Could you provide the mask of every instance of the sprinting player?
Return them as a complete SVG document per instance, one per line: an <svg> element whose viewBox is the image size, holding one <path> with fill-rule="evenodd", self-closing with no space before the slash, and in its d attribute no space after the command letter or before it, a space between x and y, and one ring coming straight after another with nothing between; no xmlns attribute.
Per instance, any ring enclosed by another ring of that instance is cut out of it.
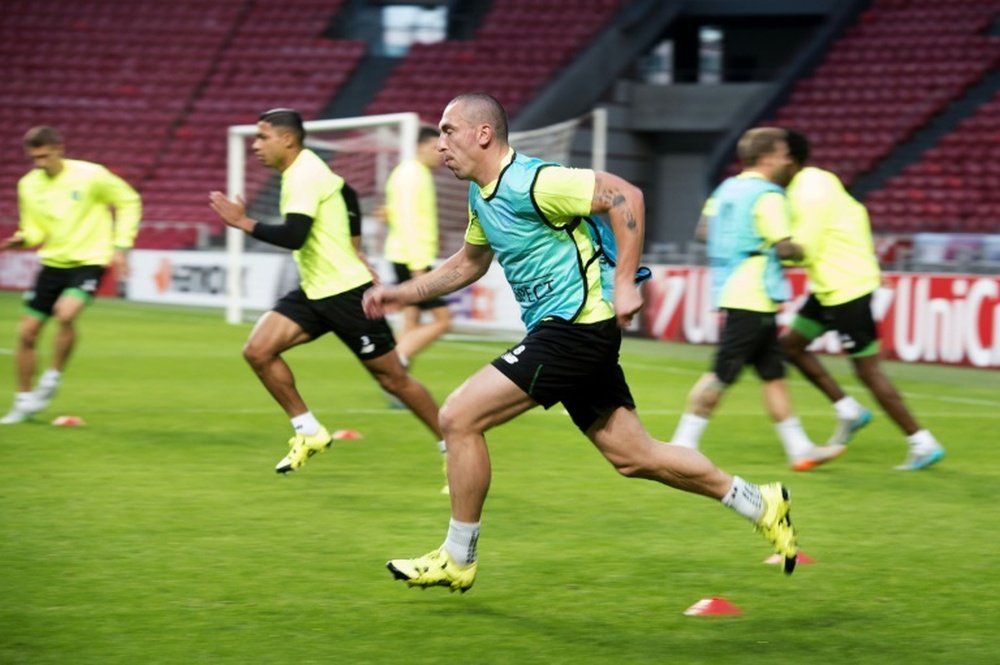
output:
<svg viewBox="0 0 1000 665"><path fill-rule="evenodd" d="M77 341L76 321L93 299L107 267L112 264L119 279L128 276L127 251L133 246L141 216L141 198L127 182L100 164L65 158L63 140L55 129L44 125L29 130L24 137L24 148L35 167L18 182L19 230L0 244L0 249L37 246L41 269L32 290L25 294L24 314L21 319L15 356L17 390L11 410L0 420L0 424L16 424L47 408L59 388L61 378ZM37 365L36 344L46 321L54 317L57 327L50 367L41 375L35 388L31 388Z"/></svg>
<svg viewBox="0 0 1000 665"><path fill-rule="evenodd" d="M354 246L343 191L344 182L313 151L304 147L305 132L301 116L295 110L278 108L260 114L253 150L263 164L281 173L280 213L284 223L269 226L247 217L243 200L232 200L216 190L210 194L210 206L227 224L265 242L290 249L300 271L301 287L281 297L273 309L262 316L253 329L242 353L265 387L287 414L295 432L289 441L289 452L274 467L279 474L300 469L310 456L331 446L332 436L307 407L296 386L293 374L281 354L291 348L333 331L355 355L383 389L401 399L440 441L436 404L426 388L407 374L394 350L393 334L384 319L368 320L361 307L362 292L372 284L372 274Z"/></svg>
<svg viewBox="0 0 1000 665"><path fill-rule="evenodd" d="M793 164L793 177L787 191L790 203L794 236L804 245L806 258L803 264L809 278L811 294L780 339L790 362L833 403L838 423L829 443L844 444L858 430L871 420L871 413L846 393L807 347L812 341L829 330L837 330L843 350L849 355L856 375L889 416L906 435L909 448L905 460L895 468L907 471L924 469L941 460L946 452L929 430L920 427L893 384L881 369L877 328L871 310L872 293L882 284L866 208L846 191L836 174L806 164L809 154L809 141L803 134L788 129L787 138Z"/></svg>
<svg viewBox="0 0 1000 665"><path fill-rule="evenodd" d="M441 162L437 149L438 129L424 126L419 130L416 159L398 164L386 181L385 217L388 226L383 257L393 265L397 282L403 282L423 274L433 267L438 254L438 221L435 188L432 169ZM435 298L402 308L402 328L398 337L396 350L405 365L430 344L447 332L451 324L450 310L442 299ZM429 312L431 320L423 323L420 316L424 312Z"/></svg>
<svg viewBox="0 0 1000 665"><path fill-rule="evenodd" d="M752 364L762 382L763 398L792 469L806 471L844 453L845 446L817 446L809 439L793 409L785 377L785 365L778 339L776 313L791 292L781 266L781 259L802 258L802 248L791 241L788 207L782 188L790 177L791 163L783 129L762 127L746 131L736 147L744 171L720 184L708 199L696 234L703 240L707 237L714 307L724 312L725 319L711 371L704 374L690 390L687 407L672 438L672 443L695 449L725 391L736 382L745 365Z"/></svg>
<svg viewBox="0 0 1000 665"><path fill-rule="evenodd" d="M472 376L447 398L439 417L448 447L448 478L451 489L451 520L443 545L418 559L393 559L386 564L394 576L412 586L445 586L465 592L476 578L480 521L492 474L484 432L540 405L547 408L561 401L575 424L623 476L648 479L719 500L752 522L783 558L785 572L793 571L797 554L796 535L789 518L789 493L780 483L757 486L719 470L700 452L655 441L643 427L618 360L621 331L644 304L635 281L645 228L642 191L615 175L583 169L570 169L516 153L508 144L507 113L498 101L484 93L467 93L452 99L442 114L438 147L448 168L460 179L471 181L469 195L470 221L464 246L440 266L405 284L375 286L364 295L367 315L380 318L387 307L398 307L447 294L482 277L496 255L520 304L527 337ZM591 216L606 212L610 225Z"/></svg>

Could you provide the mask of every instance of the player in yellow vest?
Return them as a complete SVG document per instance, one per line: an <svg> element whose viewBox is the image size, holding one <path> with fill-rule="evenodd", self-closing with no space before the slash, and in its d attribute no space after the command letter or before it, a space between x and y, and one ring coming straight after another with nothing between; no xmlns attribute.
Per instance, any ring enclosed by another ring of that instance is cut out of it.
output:
<svg viewBox="0 0 1000 665"><path fill-rule="evenodd" d="M300 273L300 287L280 298L275 307L258 320L244 348L244 356L265 387L287 414L295 432L289 441L289 452L274 468L279 474L299 470L309 457L330 447L333 438L306 405L297 388L291 370L281 355L287 350L333 331L349 348L383 389L399 398L441 441L437 420L437 404L424 386L412 378L399 361L392 332L384 319L368 320L362 309L362 294L373 282L371 272L353 243L343 181L314 151L304 147L305 131L300 114L291 109L274 109L260 114L253 149L262 163L281 173L280 213L284 221L280 224L263 224L247 217L243 200L232 200L216 190L210 194L210 205L227 225L241 230L262 241L292 250Z"/></svg>
<svg viewBox="0 0 1000 665"><path fill-rule="evenodd" d="M436 149L439 131L431 126L419 129L416 159L400 163L391 173L386 183L385 219L388 226L383 257L393 265L398 282L403 282L423 274L434 267L438 251L438 221L436 195L432 169L442 162ZM433 298L402 309L403 322L397 345L397 350L405 366L419 353L448 330L451 324L451 316L447 304L440 298ZM421 322L421 314L426 311L433 318L426 322Z"/></svg>
<svg viewBox="0 0 1000 665"><path fill-rule="evenodd" d="M18 186L20 222L18 232L0 243L0 249L39 246L38 256L42 266L33 289L25 294L24 315L21 320L16 351L17 391L12 409L0 420L0 424L17 424L46 408L58 389L61 377L76 342L76 320L93 298L107 267L112 263L119 278L127 275L127 250L131 248L138 230L141 213L141 198L130 185L100 164L65 158L63 141L54 128L42 126L28 130L24 140L25 151L36 167L20 179ZM53 317L58 325L50 368L42 374L35 389L30 389L37 363L36 344L45 322Z"/></svg>
<svg viewBox="0 0 1000 665"><path fill-rule="evenodd" d="M805 135L788 129L787 136L794 167L794 175L787 189L791 209L793 234L805 249L804 267L808 274L811 293L790 327L780 338L788 359L833 403L838 419L838 426L829 444L843 444L871 419L871 413L846 393L807 347L813 340L829 330L838 331L843 349L850 357L856 375L906 436L910 451L898 470L918 470L926 468L942 459L945 451L928 429L921 428L906 406L902 397L882 370L879 361L878 331L871 310L871 294L880 286L881 278L866 208L846 191L836 174L806 165L810 145Z"/></svg>

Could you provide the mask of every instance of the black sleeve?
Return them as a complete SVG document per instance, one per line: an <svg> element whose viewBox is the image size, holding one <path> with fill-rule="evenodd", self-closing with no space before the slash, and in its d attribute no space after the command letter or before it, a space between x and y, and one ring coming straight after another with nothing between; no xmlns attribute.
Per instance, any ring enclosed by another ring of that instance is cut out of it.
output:
<svg viewBox="0 0 1000 665"><path fill-rule="evenodd" d="M349 223L350 234L353 238L361 235L361 221L362 217L358 197L356 191L345 182L342 189L342 195L346 205Z"/></svg>
<svg viewBox="0 0 1000 665"><path fill-rule="evenodd" d="M274 245L294 250L301 249L309 233L313 220L310 216L298 213L288 213L283 224L269 224L257 223L251 233L252 237Z"/></svg>

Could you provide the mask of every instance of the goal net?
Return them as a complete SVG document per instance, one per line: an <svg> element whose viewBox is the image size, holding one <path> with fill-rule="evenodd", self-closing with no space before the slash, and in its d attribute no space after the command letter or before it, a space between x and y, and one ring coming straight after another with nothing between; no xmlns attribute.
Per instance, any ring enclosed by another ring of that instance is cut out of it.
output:
<svg viewBox="0 0 1000 665"><path fill-rule="evenodd" d="M389 173L401 160L414 159L420 120L414 112L311 121L304 122L307 134L306 145L320 156L358 192L363 214L363 249L370 258L379 263L384 241L385 225L374 219L374 213L384 204L384 186ZM582 116L534 130L510 133L510 143L518 152L571 166L604 170L606 151L606 110L597 109ZM237 125L229 128L228 168L228 192L230 197L241 196L247 201L248 216L265 223L279 223L280 176L258 162L250 147L257 130L256 125ZM438 207L440 257L450 256L462 246L468 220L467 205L468 183L457 179L445 167L434 171ZM227 232L228 255L226 320L236 324L243 320L242 289L247 251L271 251L276 248L246 238L242 232L230 228ZM275 291L279 293L293 287L296 277L291 261Z"/></svg>

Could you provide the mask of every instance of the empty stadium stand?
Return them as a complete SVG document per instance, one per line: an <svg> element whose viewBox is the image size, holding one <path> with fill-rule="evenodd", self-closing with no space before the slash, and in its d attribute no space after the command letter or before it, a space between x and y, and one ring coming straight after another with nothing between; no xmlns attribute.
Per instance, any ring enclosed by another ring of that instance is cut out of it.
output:
<svg viewBox="0 0 1000 665"><path fill-rule="evenodd" d="M276 107L293 107L307 119L315 118L326 102L347 79L364 53L365 43L358 41L320 39L321 31L341 5L341 0L293 0L279 3L245 3L250 8L236 23L188 108L176 120L166 149L143 190L149 218L185 221L209 221L215 233L222 230L221 222L206 208L208 188L225 189L227 127L234 124L254 124L260 111Z"/></svg>
<svg viewBox="0 0 1000 665"><path fill-rule="evenodd" d="M205 203L207 190L225 187L226 129L231 124L255 123L257 112L275 106L294 106L307 118L314 118L352 73L368 47L363 41L322 39L321 34L344 0L287 0L281 3L257 3L238 0L158 2L146 0L124 3L108 0L44 3L17 0L5 4L0 54L25 73L4 86L0 97L11 118L0 133L0 144L17 147L25 127L49 123L64 133L69 156L101 162L137 186L144 199L144 218L153 226L138 239L145 246L165 246L175 241L185 244L206 236L193 229L207 226L213 235L222 227ZM583 46L621 6L621 0L555 0L540 5L529 0L499 0L493 4L473 40L414 46L367 109L369 113L417 110L429 121L436 121L445 102L458 92L477 87L489 75L492 88L513 113ZM0 165L0 189L10 192L28 165L13 158ZM9 196L0 198L0 220L16 219L16 201ZM40 42L32 35L43 28L52 39ZM506 64L498 74L495 66L499 58Z"/></svg>
<svg viewBox="0 0 1000 665"><path fill-rule="evenodd" d="M225 189L226 128L233 123L255 122L258 111L275 106L294 106L311 119L350 74L366 48L362 41L328 41L319 37L332 16L340 9L343 0L285 0L278 4L228 0L177 0L166 4L157 0L52 2L6 1L0 27L0 55L16 75L4 82L0 95L7 121L0 129L0 144L15 152L27 127L40 124L54 125L65 137L68 156L100 162L127 179L144 197L144 218L153 224L138 238L141 246L187 246L205 237L204 227L218 231L221 225L206 205L208 189ZM23 159L6 159L0 167L0 221L16 220L15 183L29 166Z"/></svg>
<svg viewBox="0 0 1000 665"><path fill-rule="evenodd" d="M884 187L871 193L866 202L878 230L891 233L947 232L1000 233L1000 91L991 100L979 107L976 113L964 120L951 132L898 175L890 179Z"/></svg>
<svg viewBox="0 0 1000 665"><path fill-rule="evenodd" d="M436 123L445 105L455 95L468 90L487 87L513 115L589 42L623 5L623 0L552 0L542 3L531 0L495 0L472 40L414 45L366 109L369 114L416 110L425 121Z"/></svg>
<svg viewBox="0 0 1000 665"><path fill-rule="evenodd" d="M794 127L809 134L814 144L814 162L837 172L848 186L873 166L1000 62L1000 37L982 34L996 16L996 4L979 0L875 0L850 30L833 47L812 75L796 83L790 100L775 116L774 123Z"/></svg>
<svg viewBox="0 0 1000 665"><path fill-rule="evenodd" d="M182 0L168 4L143 0L128 4L96 0L69 3L6 2L0 29L0 53L9 67L19 74L4 83L0 97L8 119L0 129L0 143L17 155L24 130L32 125L49 124L62 131L69 156L101 162L140 189L153 175L158 158L169 142L171 127L195 94L239 14L242 3L232 0L207 3ZM29 165L23 158L4 160L0 166L0 189L9 195L0 196L0 219L16 218L15 184Z"/></svg>
<svg viewBox="0 0 1000 665"><path fill-rule="evenodd" d="M254 122L261 109L292 105L309 118L320 117L371 54L367 41L327 37L331 25L363 4L340 0L285 0L279 4L247 0L129 0L7 0L0 15L0 52L10 73L0 86L7 121L0 128L0 142L9 156L0 166L0 232L16 224L15 183L28 167L18 148L25 128L47 123L63 131L69 156L101 162L133 183L143 195L146 223L137 243L143 247L201 246L223 227L205 203L209 189L225 189L226 127ZM1000 233L999 92L941 137L926 138L928 128L1000 65L1000 39L995 29L1000 11L995 0L872 0L804 77L780 83L787 98L764 122L793 126L811 135L815 163L838 173L848 186L859 187L876 170L905 153L899 148L925 135L925 142L876 184L861 188L877 232L905 235L922 231ZM488 88L513 114L530 115L542 92L560 88L552 84L566 74L617 16L632 15L634 25L653 4L647 0L495 0L482 3L465 38L415 46L393 66L379 90L354 106L370 114L416 110L425 121L436 122L445 103L460 91ZM676 143L635 134L627 140L639 159ZM727 3L712 1L708 11ZM615 85L611 74L603 87Z"/></svg>

